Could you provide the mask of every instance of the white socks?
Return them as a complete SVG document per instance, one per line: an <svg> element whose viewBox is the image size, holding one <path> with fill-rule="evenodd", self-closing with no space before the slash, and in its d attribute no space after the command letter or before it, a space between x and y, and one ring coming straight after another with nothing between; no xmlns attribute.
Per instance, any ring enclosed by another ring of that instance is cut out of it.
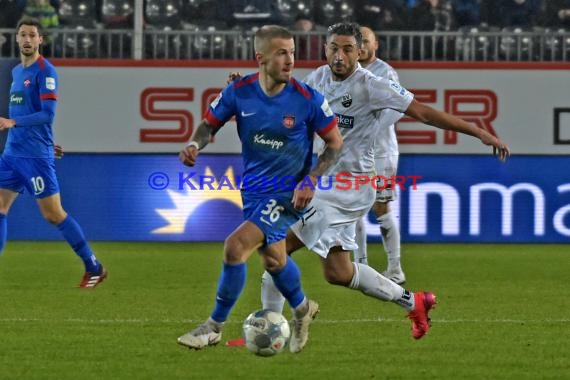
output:
<svg viewBox="0 0 570 380"><path fill-rule="evenodd" d="M286 299L277 288L274 283L271 275L265 270L262 276L261 289L261 297L262 305L263 309L268 309L282 314L284 306Z"/></svg>
<svg viewBox="0 0 570 380"><path fill-rule="evenodd" d="M397 284L389 280L372 268L367 265L358 263L352 263L354 268L354 275L348 287L352 289L359 290L365 294L383 301L391 301L400 305L409 311L414 310L414 298L413 294ZM275 286L271 275L265 271L262 276L261 297L263 307L282 314L285 301L284 297Z"/></svg>
<svg viewBox="0 0 570 380"><path fill-rule="evenodd" d="M383 245L387 255L387 263L388 261L387 270L388 272L395 271L401 271L400 260L400 231L394 219L392 211L385 214L377 218L378 224L379 222L382 236Z"/></svg>
<svg viewBox="0 0 570 380"><path fill-rule="evenodd" d="M350 288L359 290L369 296L385 301L392 301L402 306L409 311L413 310L414 306L414 300L413 293L406 290L397 284L389 280L376 271L372 268L366 265L357 263L353 263L354 269L354 276L349 286Z"/></svg>

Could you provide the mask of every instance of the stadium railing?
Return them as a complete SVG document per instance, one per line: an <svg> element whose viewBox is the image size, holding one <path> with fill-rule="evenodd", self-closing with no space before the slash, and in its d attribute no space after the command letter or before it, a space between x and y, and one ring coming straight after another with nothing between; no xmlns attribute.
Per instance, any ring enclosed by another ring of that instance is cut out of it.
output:
<svg viewBox="0 0 570 380"><path fill-rule="evenodd" d="M47 57L64 58L141 59L216 59L249 60L254 59L253 44L253 31L231 30L169 30L147 29L142 33L121 29L78 29L52 30L42 52ZM465 29L452 32L385 31L381 33L381 47L378 55L385 60L413 61L503 61L526 62L540 61L553 62L570 62L570 32L564 31L541 30L525 31L518 30L500 31L479 31L475 29ZM321 51L326 37L322 32L293 32L297 43L297 54L300 58L321 59L321 57L308 56L311 51ZM0 45L1 57L16 58L18 54L14 31L10 29L0 29Z"/></svg>

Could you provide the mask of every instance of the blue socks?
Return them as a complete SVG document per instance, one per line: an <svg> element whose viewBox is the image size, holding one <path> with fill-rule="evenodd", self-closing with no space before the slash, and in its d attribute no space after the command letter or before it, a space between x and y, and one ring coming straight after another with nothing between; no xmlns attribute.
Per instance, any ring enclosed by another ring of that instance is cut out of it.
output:
<svg viewBox="0 0 570 380"><path fill-rule="evenodd" d="M6 215L1 213L0 213L0 255L1 255L5 246L7 239L7 222Z"/></svg>
<svg viewBox="0 0 570 380"><path fill-rule="evenodd" d="M246 281L246 263L242 263L235 265L224 263L222 271L219 280L215 306L213 311L211 317L215 322L222 323L226 321L230 312L244 288ZM288 256L286 264L279 273L270 273L278 290L285 296L292 308L295 308L301 304L305 298L305 296L301 288L300 277L300 270L294 261Z"/></svg>
<svg viewBox="0 0 570 380"><path fill-rule="evenodd" d="M230 312L244 288L246 280L246 263L242 263L235 265L224 263L222 272L219 279L218 290L217 290L215 306L211 316L213 320L219 323L225 322Z"/></svg>
<svg viewBox="0 0 570 380"><path fill-rule="evenodd" d="M65 239L75 252L83 261L87 272L98 273L101 271L101 265L97 260L85 238L82 230L78 223L69 215L68 215L64 221L57 225L58 228Z"/></svg>
<svg viewBox="0 0 570 380"><path fill-rule="evenodd" d="M277 288L289 302L290 306L294 309L302 303L305 297L305 296L301 288L300 277L300 270L290 256L288 256L286 264L280 272L276 273L270 273Z"/></svg>

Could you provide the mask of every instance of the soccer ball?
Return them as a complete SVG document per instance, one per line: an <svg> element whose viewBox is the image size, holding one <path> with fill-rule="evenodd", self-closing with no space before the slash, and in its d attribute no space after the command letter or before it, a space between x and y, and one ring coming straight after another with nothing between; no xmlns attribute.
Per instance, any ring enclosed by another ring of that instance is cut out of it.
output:
<svg viewBox="0 0 570 380"><path fill-rule="evenodd" d="M278 313L265 309L253 312L246 318L243 324L243 334L246 346L251 352L257 355L266 357L275 355L281 352L287 344L290 337L290 327L285 317Z"/></svg>

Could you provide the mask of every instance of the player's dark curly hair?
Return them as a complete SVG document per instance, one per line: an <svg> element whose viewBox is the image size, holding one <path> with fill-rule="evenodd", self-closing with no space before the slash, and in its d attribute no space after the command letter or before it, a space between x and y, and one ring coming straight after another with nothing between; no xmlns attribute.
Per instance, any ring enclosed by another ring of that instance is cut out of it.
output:
<svg viewBox="0 0 570 380"><path fill-rule="evenodd" d="M43 29L41 24L39 20L35 18L27 17L21 19L18 23L16 29L17 33L20 29L22 25L32 26L36 27L39 34L39 35L43 35Z"/></svg>
<svg viewBox="0 0 570 380"><path fill-rule="evenodd" d="M327 40L333 35L354 36L357 46L360 47L362 46L362 35L360 31L360 25L354 22L343 22L337 23L332 25L328 27L327 34Z"/></svg>

